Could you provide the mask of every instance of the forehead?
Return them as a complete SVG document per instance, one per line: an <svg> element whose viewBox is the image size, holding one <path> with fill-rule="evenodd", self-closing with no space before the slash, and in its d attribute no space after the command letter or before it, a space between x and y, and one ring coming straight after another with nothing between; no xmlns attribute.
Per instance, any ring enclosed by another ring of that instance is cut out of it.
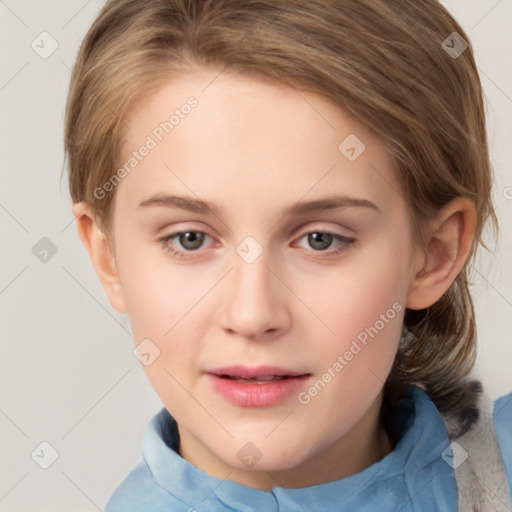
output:
<svg viewBox="0 0 512 512"><path fill-rule="evenodd" d="M117 190L133 204L141 199L162 191L186 193L222 202L228 197L240 205L251 200L264 201L269 207L272 201L295 201L306 194L332 193L334 187L340 192L353 195L396 196L398 185L395 180L392 160L382 140L361 122L327 100L313 94L290 87L270 83L254 78L213 70L198 70L169 82L141 98L126 118L127 129L124 135L121 155L122 165L144 146L150 147L119 185Z"/></svg>

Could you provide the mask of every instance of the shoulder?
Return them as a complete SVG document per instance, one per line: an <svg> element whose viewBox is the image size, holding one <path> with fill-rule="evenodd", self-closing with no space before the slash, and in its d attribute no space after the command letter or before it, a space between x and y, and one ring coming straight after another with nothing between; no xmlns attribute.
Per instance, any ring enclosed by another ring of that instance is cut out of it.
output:
<svg viewBox="0 0 512 512"><path fill-rule="evenodd" d="M105 512L128 512L136 510L145 510L153 512L186 512L190 509L186 504L182 503L155 482L149 469L145 461L140 461L118 486L109 499L105 507Z"/></svg>
<svg viewBox="0 0 512 512"><path fill-rule="evenodd" d="M512 391L494 401L493 408L493 424L507 475L510 496L512 502Z"/></svg>

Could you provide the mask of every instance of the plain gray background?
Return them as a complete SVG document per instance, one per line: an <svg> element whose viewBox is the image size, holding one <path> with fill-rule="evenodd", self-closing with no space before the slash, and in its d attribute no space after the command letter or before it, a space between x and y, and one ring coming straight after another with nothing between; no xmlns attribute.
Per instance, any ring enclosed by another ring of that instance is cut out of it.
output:
<svg viewBox="0 0 512 512"><path fill-rule="evenodd" d="M0 190L1 254L0 283L1 321L0 414L1 444L0 511L101 511L112 491L140 459L141 435L149 419L162 407L134 355L128 318L111 309L74 227L66 179L59 181L63 160L63 118L69 78L79 44L103 4L103 0L46 1L42 0L0 0L1 74L0 81L2 186ZM492 399L512 389L512 264L512 183L511 164L512 75L510 65L512 22L512 0L447 0L443 2L465 29L473 43L487 101L489 138L496 177L494 196L503 236L492 257L484 252L475 274L473 290L477 312L479 349L475 376L482 378ZM49 239L54 248L43 262L37 256L43 236ZM31 45L45 37L45 50L35 51ZM51 462L52 448L42 442L50 444L58 458L45 470L39 465ZM39 53L51 50L52 38L59 46L45 59Z"/></svg>

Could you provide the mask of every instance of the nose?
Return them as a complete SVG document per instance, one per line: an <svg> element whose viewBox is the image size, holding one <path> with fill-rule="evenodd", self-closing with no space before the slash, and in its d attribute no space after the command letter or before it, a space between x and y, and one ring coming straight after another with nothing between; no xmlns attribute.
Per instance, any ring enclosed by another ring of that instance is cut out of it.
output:
<svg viewBox="0 0 512 512"><path fill-rule="evenodd" d="M218 321L221 327L232 334L235 333L244 338L255 340L261 340L276 337L289 329L291 324L291 317L288 305L289 295L284 284L275 276L280 272L272 267L276 266L270 260L268 251L264 251L255 261L249 263L235 253L233 257L233 269L226 278L223 292L226 298L222 301L218 314Z"/></svg>

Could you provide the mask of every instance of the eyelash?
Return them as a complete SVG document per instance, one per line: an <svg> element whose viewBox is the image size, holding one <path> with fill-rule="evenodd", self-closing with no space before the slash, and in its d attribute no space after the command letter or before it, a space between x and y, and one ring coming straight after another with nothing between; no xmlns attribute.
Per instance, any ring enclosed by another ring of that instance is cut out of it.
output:
<svg viewBox="0 0 512 512"><path fill-rule="evenodd" d="M324 257L333 257L342 253L347 250L348 247L355 245L357 239L348 237L327 231L315 230L305 233L298 239L300 240L309 235L315 233L326 234L331 236L342 243L336 249L329 251L328 249L322 250L311 250L312 252L316 252L329 255ZM171 253L173 258L181 258L189 253L199 252L199 249L186 251L182 251L169 245L169 241L183 234L191 232L192 233L197 233L209 236L206 232L197 230L188 230L173 233L162 238L158 239L165 251Z"/></svg>

